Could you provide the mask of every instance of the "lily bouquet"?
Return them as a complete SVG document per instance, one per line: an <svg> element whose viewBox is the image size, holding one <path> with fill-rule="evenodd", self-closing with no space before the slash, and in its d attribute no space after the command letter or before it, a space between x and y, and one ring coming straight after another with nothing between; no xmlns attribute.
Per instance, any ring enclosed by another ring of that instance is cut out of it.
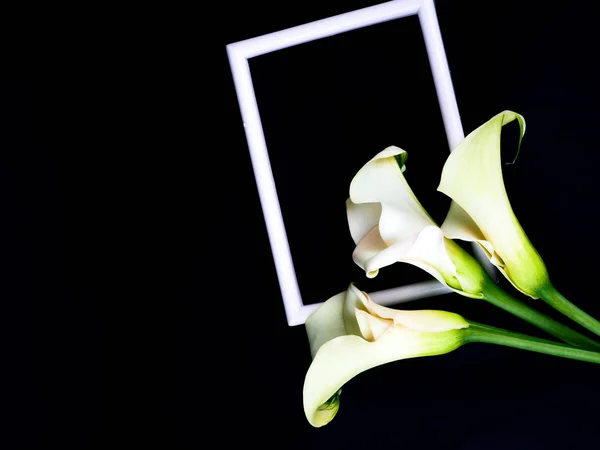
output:
<svg viewBox="0 0 600 450"><path fill-rule="evenodd" d="M475 258L454 241L458 240L474 242L497 269L519 291L534 299L540 299L600 337L600 323L561 295L552 284L544 262L528 238L512 210L502 178L500 139L503 126L517 119L520 130L518 150L525 130L525 119L513 111L503 111L469 134L450 154L444 166L438 190L453 200L446 218L439 227L418 201L403 175L407 156L406 151L393 146L381 151L361 168L352 180L346 205L349 230L356 246L352 256L355 263L364 270L367 278L375 277L381 269L398 262L407 263L417 266L460 295L486 301L542 329L558 340L547 340L520 334L471 321L452 312L428 310L403 311L378 305L352 282L346 290L329 299L305 321L313 360L306 375L303 394L305 415L312 426L320 427L330 422L339 410L341 387L359 373L379 365L408 358L446 354L467 343L478 342L501 345L600 364L600 343L543 314L507 293L494 282Z"/></svg>

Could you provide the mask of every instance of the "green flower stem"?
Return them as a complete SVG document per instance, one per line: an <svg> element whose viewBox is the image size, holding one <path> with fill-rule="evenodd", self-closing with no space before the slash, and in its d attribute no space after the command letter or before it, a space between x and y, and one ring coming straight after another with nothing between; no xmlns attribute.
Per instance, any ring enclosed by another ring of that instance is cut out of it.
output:
<svg viewBox="0 0 600 450"><path fill-rule="evenodd" d="M561 294L549 283L539 292L540 297L551 306L566 316L595 334L600 336L600 322L573 304Z"/></svg>
<svg viewBox="0 0 600 450"><path fill-rule="evenodd" d="M464 343L473 343L477 342L500 345L571 359L600 364L600 353L573 347L563 344L532 337L499 329L485 325L481 325L473 322L469 322L469 328L465 328Z"/></svg>
<svg viewBox="0 0 600 450"><path fill-rule="evenodd" d="M571 345L582 348L593 350L600 350L600 344L592 339L541 313L509 295L490 280L486 285L484 291L484 299L490 303L522 319L531 324ZM597 331L600 331L600 323L598 323Z"/></svg>

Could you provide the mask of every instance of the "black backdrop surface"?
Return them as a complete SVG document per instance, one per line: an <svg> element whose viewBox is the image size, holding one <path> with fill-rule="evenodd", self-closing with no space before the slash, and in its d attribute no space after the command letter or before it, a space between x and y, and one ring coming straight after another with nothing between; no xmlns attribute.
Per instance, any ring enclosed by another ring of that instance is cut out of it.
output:
<svg viewBox="0 0 600 450"><path fill-rule="evenodd" d="M472 449L584 449L597 447L598 368L593 365L475 343L444 356L403 361L364 372L345 386L339 414L329 426L314 430L302 412L302 384L311 360L304 328L287 325L225 49L226 44L375 4L367 1L278 3L260 2L203 6L201 13L157 7L54 11L37 22L29 12L22 21L13 16L0 29L0 195L1 336L0 449L230 448L243 445L282 448L382 447ZM368 291L430 279L416 268L397 264L368 281L351 261L352 244L346 228L344 207L349 181L363 163L390 144L409 151L407 179L435 220L442 220L449 201L434 190L448 150L417 20L409 17L255 58L250 62L279 196L304 302L321 302L355 282ZM505 167L504 176L514 210L547 265L556 288L588 312L600 318L597 287L598 112L597 9L580 0L564 10L544 2L488 2L439 0L436 4L464 128L467 133L501 110L512 109L526 116L528 128L517 164ZM406 307L448 309L477 321L541 336L534 328L490 306L454 294L413 302ZM213 64L223 69L222 121L217 123ZM505 130L507 160L514 154L515 128ZM206 431L217 431L217 444L207 442ZM543 304L520 298L552 314Z"/></svg>
<svg viewBox="0 0 600 450"><path fill-rule="evenodd" d="M445 356L402 361L380 367L359 375L345 386L338 415L326 428L311 429L302 412L302 384L310 359L304 328L287 325L226 54L223 47L224 95L224 122L220 146L232 171L228 239L237 241L228 256L236 261L226 272L244 292L226 295L225 304L244 315L247 325L240 329L231 385L237 402L227 419L227 426L245 428L244 440L286 448L357 448L370 447L482 449L594 448L597 444L598 367L592 365L483 344L472 344ZM407 179L433 217L442 221L449 202L435 188L448 149L417 19L408 17L251 59L250 64L273 171L304 303L320 302L345 289L351 280L370 291L429 278L406 264L382 270L378 278L368 281L351 262L352 243L346 228L344 204L351 176L372 156L390 144L408 150ZM463 124L466 134L503 109L511 109L526 116L527 129L518 163L504 167L505 182L515 213L547 265L555 286L585 310L598 317L596 253L600 250L596 232L598 87L600 68L597 62L597 9L581 1L565 10L542 2L439 1L436 5ZM340 4L285 4L255 3L235 9L238 20L226 23L223 45L377 3L356 1ZM539 336L534 328L490 306L454 294L413 302L406 307L448 309L475 320ZM503 135L506 161L514 155L517 130L509 128ZM519 298L558 318L543 303Z"/></svg>
<svg viewBox="0 0 600 450"><path fill-rule="evenodd" d="M34 11L23 16L6 14L1 32L0 63L0 212L2 226L1 335L0 449L94 449L198 446L186 432L187 423L197 422L184 408L191 401L187 345L199 346L190 333L192 293L199 286L198 251L192 250L191 209L186 196L194 192L190 170L198 145L197 121L190 107L193 95L189 54L190 28L173 26L185 19L178 13L132 10L107 8L102 10Z"/></svg>

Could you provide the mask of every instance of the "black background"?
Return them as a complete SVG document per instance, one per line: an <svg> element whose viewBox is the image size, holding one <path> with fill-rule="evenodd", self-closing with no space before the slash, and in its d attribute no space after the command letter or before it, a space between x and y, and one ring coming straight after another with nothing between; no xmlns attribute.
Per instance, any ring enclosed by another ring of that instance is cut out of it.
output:
<svg viewBox="0 0 600 450"><path fill-rule="evenodd" d="M198 187L203 168L197 164L199 147L197 78L191 71L191 28L174 25L181 17L173 12L105 7L5 15L0 52L0 193L2 289L1 400L0 449L68 449L148 448L197 448L197 441L191 435L199 423L197 401L192 400L192 367L199 351L207 352L191 334L198 316L190 312L199 297L200 276L197 237L202 227L191 225L206 198Z"/></svg>
<svg viewBox="0 0 600 450"><path fill-rule="evenodd" d="M597 366L474 343L445 356L402 361L365 372L345 386L340 412L332 423L318 431L307 423L302 410L302 384L310 359L304 328L287 325L224 45L367 6L374 2L305 2L297 4L261 2L205 7L201 14L161 8L92 8L4 17L0 50L0 213L3 237L0 254L2 268L0 448L226 448L237 445L313 448L380 446L471 449L593 448L597 439ZM289 239L305 303L322 302L355 281L368 291L430 278L406 264L392 266L370 281L351 263L352 243L346 230L344 206L349 180L365 161L390 144L409 150L407 178L425 206L437 220L443 219L449 201L434 190L448 150L417 22L414 18L398 20L259 57L250 62ZM581 1L564 11L542 2L489 3L439 0L437 8L465 132L506 108L524 114L529 126L517 164L505 167L505 180L515 212L547 264L555 286L582 308L600 318L596 285L597 121L598 85L596 9ZM477 321L538 335L537 330L483 303L450 295L415 302L405 307L449 309ZM216 65L223 69L222 121L216 121ZM512 156L515 129L506 129L506 159ZM218 432L218 443L206 443L207 430Z"/></svg>
<svg viewBox="0 0 600 450"><path fill-rule="evenodd" d="M231 210L225 237L231 243L227 273L236 283L225 287L222 297L233 311L243 311L244 325L235 336L230 385L235 401L224 426L245 429L242 440L286 448L378 447L480 449L592 448L597 445L598 369L592 365L476 343L444 356L403 361L364 372L345 386L338 417L323 429L311 429L302 412L302 382L310 361L304 328L287 326L226 55L223 50L225 120L221 144L232 190L223 200ZM368 291L428 279L426 275L404 264L383 270L376 280L367 280L351 262L352 243L346 228L344 204L352 175L370 158L388 145L397 145L409 151L407 179L426 208L441 222L449 203L435 190L448 148L416 17L398 20L254 58L250 65L277 188L304 303L320 302L345 289L352 280ZM515 213L547 264L555 286L586 311L600 316L596 285L596 240L598 84L596 9L581 1L564 10L542 2L439 1L436 6L465 132L469 132L500 111L509 108L526 116L527 131L517 164L504 167L505 182ZM239 20L226 25L226 44L374 4L359 1L340 4L251 4L236 10ZM409 304L405 307L449 309L475 320L535 335L537 330L488 305L452 294ZM510 126L504 134L506 161L515 155L516 127ZM558 318L540 301L534 306ZM233 293L239 285L244 293Z"/></svg>

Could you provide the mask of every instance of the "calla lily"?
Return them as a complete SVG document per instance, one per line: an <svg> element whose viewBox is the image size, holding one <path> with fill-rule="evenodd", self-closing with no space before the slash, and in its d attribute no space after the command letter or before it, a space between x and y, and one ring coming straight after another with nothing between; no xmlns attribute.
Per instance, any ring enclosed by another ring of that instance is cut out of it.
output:
<svg viewBox="0 0 600 450"><path fill-rule="evenodd" d="M525 119L520 115L511 111L504 111L494 117L471 133L455 148L446 161L438 190L449 196L453 201L448 215L441 227L447 237L475 242L479 244L491 261L499 270L517 289L533 298L540 298L540 293L549 282L548 272L539 254L531 243L517 219L511 207L503 181L500 152L500 138L502 127L516 119L520 126L519 148L525 129Z"/></svg>
<svg viewBox="0 0 600 450"><path fill-rule="evenodd" d="M540 298L565 315L594 333L600 336L600 322L574 305L558 292L551 283L544 262L528 238L512 210L503 181L500 152L500 138L502 127L516 119L520 127L519 149L525 129L525 119L520 115L511 111L505 111L497 115L468 135L449 156L443 169L441 180L438 190L449 196L453 201L448 215L441 227L447 237L477 242L491 261L499 270L517 289L535 299Z"/></svg>
<svg viewBox="0 0 600 450"><path fill-rule="evenodd" d="M459 293L468 297L481 298L485 283L489 281L482 267L470 255L454 242L445 238L442 229L438 227L418 201L403 175L407 153L398 147L391 146L378 154L360 169L352 181L350 187L350 197L346 202L349 227L353 240L357 245L353 255L354 261L365 270L368 277L376 276L380 268L399 262L410 263L428 272L442 283Z"/></svg>
<svg viewBox="0 0 600 450"><path fill-rule="evenodd" d="M553 342L467 321L459 315L451 312L430 310L406 311L391 309L374 303L366 293L358 289L353 283L347 290L329 299L307 319L305 323L313 360L306 374L303 391L304 410L309 423L315 427L322 427L331 421L339 411L341 388L355 376L373 367L404 359L445 354L465 344L475 342L501 345L600 364L600 353L574 348Z"/></svg>
<svg viewBox="0 0 600 450"><path fill-rule="evenodd" d="M415 311L404 311L391 309L376 304L352 283L347 290L329 299L307 319L306 324L313 360L305 379L303 396L305 415L312 426L320 427L330 422L339 410L341 387L356 375L371 368L394 361L409 358L443 354L458 348L463 342L463 333L459 330L469 327L468 322L458 315L450 312L429 310Z"/></svg>

